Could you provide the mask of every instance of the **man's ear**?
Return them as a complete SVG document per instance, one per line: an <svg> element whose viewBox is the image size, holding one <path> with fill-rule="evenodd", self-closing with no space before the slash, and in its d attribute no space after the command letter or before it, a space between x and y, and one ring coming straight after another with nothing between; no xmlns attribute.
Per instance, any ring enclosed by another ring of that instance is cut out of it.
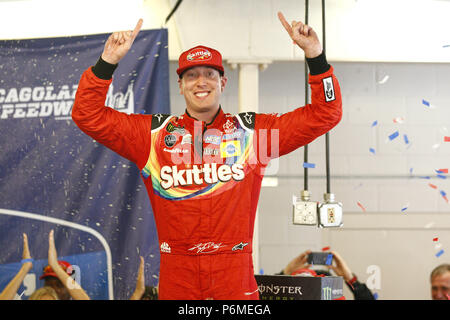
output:
<svg viewBox="0 0 450 320"><path fill-rule="evenodd" d="M227 81L228 80L226 76L221 76L220 80L221 88L221 92L223 92L226 85Z"/></svg>
<svg viewBox="0 0 450 320"><path fill-rule="evenodd" d="M179 88L179 92L182 96L183 94L183 92L182 85L183 87L182 83L182 79L180 78L179 77L177 81L178 81Z"/></svg>

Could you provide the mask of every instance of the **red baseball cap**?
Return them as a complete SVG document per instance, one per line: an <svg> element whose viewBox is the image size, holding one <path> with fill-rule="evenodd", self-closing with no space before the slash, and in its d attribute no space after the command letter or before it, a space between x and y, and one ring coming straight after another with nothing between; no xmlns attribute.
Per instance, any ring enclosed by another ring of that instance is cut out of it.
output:
<svg viewBox="0 0 450 320"><path fill-rule="evenodd" d="M224 73L224 69L222 63L222 57L219 51L205 46L199 45L184 52L180 55L179 60L179 66L177 70L177 74L181 77L183 72L190 68L198 66L208 66L217 69L222 76Z"/></svg>
<svg viewBox="0 0 450 320"><path fill-rule="evenodd" d="M75 270L73 268L71 264L65 261L59 260L58 262L61 267L62 267L64 271L66 271L69 276L73 274L74 274ZM57 277L57 276L53 270L50 266L51 265L48 265L43 268L43 274L39 279L41 280L46 277L52 276L53 277Z"/></svg>

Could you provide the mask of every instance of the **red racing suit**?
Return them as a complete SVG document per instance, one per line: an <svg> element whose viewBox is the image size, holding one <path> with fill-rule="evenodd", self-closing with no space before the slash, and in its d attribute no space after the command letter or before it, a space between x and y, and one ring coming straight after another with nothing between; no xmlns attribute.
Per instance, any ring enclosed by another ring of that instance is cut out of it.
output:
<svg viewBox="0 0 450 320"><path fill-rule="evenodd" d="M284 114L258 114L246 112L235 115L227 114L220 108L213 121L207 124L191 117L187 112L180 116L162 115L125 114L103 105L112 80L101 80L89 68L82 74L72 111L72 118L81 130L97 141L138 165L150 199L157 228L161 255L160 260L159 299L258 299L259 295L254 275L252 257L252 242L255 216L264 170L271 159L288 153L310 142L329 131L340 121L342 114L340 87L331 67L324 74L310 75L311 103Z"/></svg>

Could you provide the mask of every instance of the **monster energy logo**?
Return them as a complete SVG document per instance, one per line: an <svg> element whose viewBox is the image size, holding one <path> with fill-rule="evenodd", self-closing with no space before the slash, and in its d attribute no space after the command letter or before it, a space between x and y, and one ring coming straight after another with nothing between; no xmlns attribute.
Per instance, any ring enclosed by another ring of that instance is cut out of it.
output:
<svg viewBox="0 0 450 320"><path fill-rule="evenodd" d="M332 294L332 289L329 287L324 287L326 288L322 288L322 300L331 300Z"/></svg>

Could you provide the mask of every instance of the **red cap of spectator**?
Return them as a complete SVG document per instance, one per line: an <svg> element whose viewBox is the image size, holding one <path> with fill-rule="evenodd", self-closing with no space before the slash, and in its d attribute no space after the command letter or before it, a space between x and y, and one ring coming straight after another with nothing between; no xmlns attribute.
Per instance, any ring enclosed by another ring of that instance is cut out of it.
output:
<svg viewBox="0 0 450 320"><path fill-rule="evenodd" d="M71 264L65 261L59 260L58 263L69 276L73 274L75 270L73 268ZM46 277L53 276L53 277L57 277L57 276L53 270L50 266L51 265L47 265L47 266L43 268L43 274L39 279L41 280Z"/></svg>
<svg viewBox="0 0 450 320"><path fill-rule="evenodd" d="M193 67L200 66L208 66L217 69L222 76L224 73L224 68L222 64L222 57L219 51L205 46L200 45L190 49L182 53L179 58L179 66L177 70L177 74L181 77L182 73L188 69Z"/></svg>

